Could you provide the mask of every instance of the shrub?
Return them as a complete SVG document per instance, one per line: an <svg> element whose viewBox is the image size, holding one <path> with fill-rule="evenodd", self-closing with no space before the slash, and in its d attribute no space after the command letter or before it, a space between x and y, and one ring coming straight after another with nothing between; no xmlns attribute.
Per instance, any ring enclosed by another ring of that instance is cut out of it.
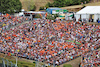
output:
<svg viewBox="0 0 100 67"><path fill-rule="evenodd" d="M40 7L39 11L40 10L44 10L44 7Z"/></svg>
<svg viewBox="0 0 100 67"><path fill-rule="evenodd" d="M30 11L35 11L36 10L36 6L34 4L32 7L31 5Z"/></svg>
<svg viewBox="0 0 100 67"><path fill-rule="evenodd" d="M54 4L49 2L46 4L46 8L50 7L54 7Z"/></svg>
<svg viewBox="0 0 100 67"><path fill-rule="evenodd" d="M41 18L43 17L39 14L36 14L34 18Z"/></svg>

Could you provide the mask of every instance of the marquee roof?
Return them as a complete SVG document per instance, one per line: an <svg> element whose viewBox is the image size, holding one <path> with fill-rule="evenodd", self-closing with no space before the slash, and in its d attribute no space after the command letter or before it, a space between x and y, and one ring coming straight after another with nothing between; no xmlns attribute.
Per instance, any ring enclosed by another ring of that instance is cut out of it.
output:
<svg viewBox="0 0 100 67"><path fill-rule="evenodd" d="M84 8L76 13L77 14L100 14L100 6L88 6Z"/></svg>

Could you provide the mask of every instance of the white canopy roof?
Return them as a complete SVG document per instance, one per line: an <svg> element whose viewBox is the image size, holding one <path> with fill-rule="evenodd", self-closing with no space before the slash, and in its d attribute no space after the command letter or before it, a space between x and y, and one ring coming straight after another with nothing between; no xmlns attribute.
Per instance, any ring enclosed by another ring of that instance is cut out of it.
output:
<svg viewBox="0 0 100 67"><path fill-rule="evenodd" d="M76 13L77 14L100 14L100 6L88 6L84 8Z"/></svg>

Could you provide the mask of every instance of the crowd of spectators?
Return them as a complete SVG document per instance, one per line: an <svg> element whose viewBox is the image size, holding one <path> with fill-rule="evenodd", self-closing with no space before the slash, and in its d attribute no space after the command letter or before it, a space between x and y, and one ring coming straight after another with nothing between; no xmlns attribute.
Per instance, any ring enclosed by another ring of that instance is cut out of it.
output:
<svg viewBox="0 0 100 67"><path fill-rule="evenodd" d="M24 21L28 19L24 17L16 17L13 15L5 14L7 15L0 15L0 32L5 30L6 29L7 29L20 23L24 22Z"/></svg>
<svg viewBox="0 0 100 67"><path fill-rule="evenodd" d="M8 56L14 55L15 56L21 57L33 60L49 63L47 64L51 65L55 60L55 64L58 65L73 59L77 57L90 51L96 50L99 46L100 48L100 26L98 25L89 25L86 23L82 23L70 22L62 21L58 20L54 22L46 19L38 19L31 22L17 26L16 27L6 31L4 31L0 33L0 52L7 54L8 54Z"/></svg>
<svg viewBox="0 0 100 67"><path fill-rule="evenodd" d="M96 67L100 66L100 50L95 50L97 51L92 51L86 54L82 55L82 61L81 66L84 67L91 67L95 66Z"/></svg>

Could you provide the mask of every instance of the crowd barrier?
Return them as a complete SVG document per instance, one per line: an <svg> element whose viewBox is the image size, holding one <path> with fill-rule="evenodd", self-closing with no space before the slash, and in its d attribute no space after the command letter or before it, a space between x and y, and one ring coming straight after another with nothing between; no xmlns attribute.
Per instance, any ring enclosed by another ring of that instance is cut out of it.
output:
<svg viewBox="0 0 100 67"><path fill-rule="evenodd" d="M6 60L8 59L0 58L0 67L18 67L10 61Z"/></svg>

